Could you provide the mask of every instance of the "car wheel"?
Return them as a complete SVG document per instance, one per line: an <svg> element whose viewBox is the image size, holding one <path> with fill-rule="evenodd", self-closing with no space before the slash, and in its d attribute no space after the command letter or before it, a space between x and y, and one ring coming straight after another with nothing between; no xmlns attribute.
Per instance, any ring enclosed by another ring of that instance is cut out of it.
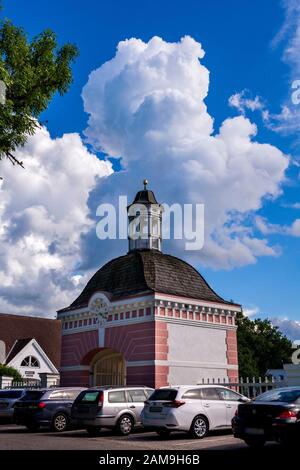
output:
<svg viewBox="0 0 300 470"><path fill-rule="evenodd" d="M29 432L36 432L38 431L40 426L36 424L27 424L26 427Z"/></svg>
<svg viewBox="0 0 300 470"><path fill-rule="evenodd" d="M171 432L167 429L158 429L160 430L156 430L156 434L157 433L159 437L164 438L165 438L169 437L170 433Z"/></svg>
<svg viewBox="0 0 300 470"><path fill-rule="evenodd" d="M132 430L133 426L133 420L131 416L127 415L124 415L119 418L119 419L116 426L116 430L118 434L125 436L130 434Z"/></svg>
<svg viewBox="0 0 300 470"><path fill-rule="evenodd" d="M190 430L191 435L196 438L201 439L207 436L209 430L209 426L208 421L206 417L200 415L200 416L195 417L192 423Z"/></svg>
<svg viewBox="0 0 300 470"><path fill-rule="evenodd" d="M86 427L86 430L90 436L98 436L100 434L101 428L102 427L94 426L88 426L90 427Z"/></svg>
<svg viewBox="0 0 300 470"><path fill-rule="evenodd" d="M66 430L68 427L68 420L67 416L63 413L59 413L55 415L52 422L52 427L53 431L57 432L61 432L66 431Z"/></svg>
<svg viewBox="0 0 300 470"><path fill-rule="evenodd" d="M262 448L265 444L265 439L257 437L249 437L245 439L244 440L244 441L249 447L254 448Z"/></svg>

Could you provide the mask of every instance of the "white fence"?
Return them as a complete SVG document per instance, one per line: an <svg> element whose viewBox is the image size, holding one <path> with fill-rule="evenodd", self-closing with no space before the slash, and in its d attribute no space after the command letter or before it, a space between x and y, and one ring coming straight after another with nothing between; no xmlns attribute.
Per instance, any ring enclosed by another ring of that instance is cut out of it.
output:
<svg viewBox="0 0 300 470"><path fill-rule="evenodd" d="M228 381L228 379L203 379L197 384L218 385L222 385L230 388L250 398L254 398L264 392L278 387L286 386L285 380L275 379L274 377L254 378L256 377L248 378L250 377L243 378L241 377L238 382L236 381Z"/></svg>
<svg viewBox="0 0 300 470"><path fill-rule="evenodd" d="M45 388L58 387L60 382L59 374L40 373L40 379L38 380L27 379L25 378L20 382L15 382L13 378L5 376L0 376L0 389L9 388Z"/></svg>

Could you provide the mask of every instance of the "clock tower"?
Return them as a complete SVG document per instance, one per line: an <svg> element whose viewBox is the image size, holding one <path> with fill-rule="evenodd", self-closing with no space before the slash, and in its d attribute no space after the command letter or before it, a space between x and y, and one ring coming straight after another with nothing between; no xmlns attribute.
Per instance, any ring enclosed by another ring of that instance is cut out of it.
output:
<svg viewBox="0 0 300 470"><path fill-rule="evenodd" d="M148 182L145 178L143 182L144 186L144 190L138 191L133 202L127 207L129 228L128 232L129 248L129 252L148 249L161 251L162 241L162 217L163 207L158 203L154 194L152 191L147 189Z"/></svg>

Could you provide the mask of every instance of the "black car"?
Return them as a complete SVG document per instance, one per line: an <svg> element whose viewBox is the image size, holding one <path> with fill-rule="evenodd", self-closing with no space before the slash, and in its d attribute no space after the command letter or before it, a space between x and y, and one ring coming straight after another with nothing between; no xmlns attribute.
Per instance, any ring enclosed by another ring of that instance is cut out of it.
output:
<svg viewBox="0 0 300 470"><path fill-rule="evenodd" d="M20 400L15 403L14 410L14 422L17 424L24 425L31 431L36 431L42 426L46 426L57 432L61 432L66 430L70 424L70 414L73 401L84 388L73 388L59 388L31 390L27 390L25 394Z"/></svg>
<svg viewBox="0 0 300 470"><path fill-rule="evenodd" d="M244 440L246 444L252 447L260 447L264 445L266 441L278 441L286 445L292 444L300 440L300 387L291 387L287 388L273 389L262 394L250 402L239 405L235 416L232 421L232 425L234 436Z"/></svg>

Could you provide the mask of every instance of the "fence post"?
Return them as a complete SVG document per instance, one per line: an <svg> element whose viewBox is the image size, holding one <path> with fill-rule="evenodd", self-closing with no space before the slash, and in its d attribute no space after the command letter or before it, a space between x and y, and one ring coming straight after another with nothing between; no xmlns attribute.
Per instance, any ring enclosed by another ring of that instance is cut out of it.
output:
<svg viewBox="0 0 300 470"><path fill-rule="evenodd" d="M0 389L7 388L5 387L10 387L13 381L13 377L5 376L0 376Z"/></svg>
<svg viewBox="0 0 300 470"><path fill-rule="evenodd" d="M252 389L252 393L253 397L255 397L257 396L256 392L256 388L255 385L256 381L255 377L252 377L252 385L253 383Z"/></svg>
<svg viewBox="0 0 300 470"><path fill-rule="evenodd" d="M45 373L41 373L39 374L41 381L41 388L47 388L60 385L59 384L59 374Z"/></svg>

